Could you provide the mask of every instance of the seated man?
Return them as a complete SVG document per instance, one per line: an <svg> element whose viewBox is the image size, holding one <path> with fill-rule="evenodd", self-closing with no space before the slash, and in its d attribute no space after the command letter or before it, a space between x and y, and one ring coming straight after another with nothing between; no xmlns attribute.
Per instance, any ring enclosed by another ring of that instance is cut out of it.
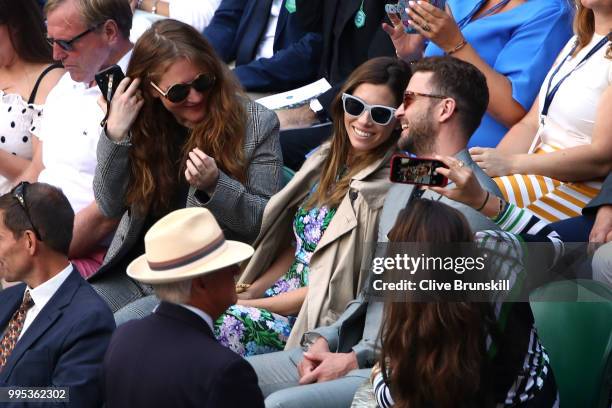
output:
<svg viewBox="0 0 612 408"><path fill-rule="evenodd" d="M235 62L234 72L245 90L262 92L285 91L307 84L315 80L321 53L322 40L320 35L303 31L296 18L295 0L223 0L209 25L203 32L218 54L226 63Z"/></svg>
<svg viewBox="0 0 612 408"><path fill-rule="evenodd" d="M356 300L350 303L345 311L333 325L317 329L304 335L302 344L309 347L307 353L295 349L247 358L259 377L259 384L266 398L266 405L272 407L320 407L349 405L356 389L369 375L370 369L377 359L377 337L382 317L382 303L368 302L362 292ZM488 104L488 91L484 75L472 65L451 57L425 58L412 66L413 75L407 87L404 105L399 107L396 113L403 130L398 143L400 148L421 156L443 155L452 156L473 170L483 188L499 196L500 192L494 183L472 160L466 147L471 135L479 125ZM390 190L385 202L379 226L378 241L384 242L399 213L414 197L421 196L444 202L461 211L474 231L485 229L500 229L497 225L474 209L430 191L416 189L414 185L396 184Z"/></svg>
<svg viewBox="0 0 612 408"><path fill-rule="evenodd" d="M74 214L68 201L59 189L43 183L21 183L11 192L0 197L0 275L10 282L24 282L0 292L0 351L0 387L68 387L69 407L98 407L102 405L102 396L100 392L99 373L105 353L115 326L111 310L68 261L68 250L72 237ZM20 402L8 406L24 406Z"/></svg>
<svg viewBox="0 0 612 408"><path fill-rule="evenodd" d="M39 128L33 129L33 133L41 140L39 149L35 152L31 163L20 179L44 182L62 188L76 214L74 236L69 253L70 259L78 259L77 265L84 276L89 276L99 267L106 251L103 244L116 227L118 221L105 218L95 203L92 184L96 165L96 149L101 129L100 123L105 114L96 103L101 94L94 81L94 73L117 62L125 71L132 46L128 39L132 16L129 4L124 0L102 0L94 2L79 0L48 0L45 7L49 40L53 45L53 58L62 62L67 72L48 95L43 119Z"/></svg>
<svg viewBox="0 0 612 408"><path fill-rule="evenodd" d="M220 228L210 211L202 208L188 208L172 212L155 223L145 236L146 253L128 265L128 276L152 286L162 302L151 315L140 320L133 320L119 327L112 339L104 363L104 376L106 400L108 408L127 407L212 407L263 407L263 400L253 368L238 355L218 343L213 334L213 321L237 300L234 277L241 271L237 264L253 255L253 247L236 241L226 241Z"/></svg>

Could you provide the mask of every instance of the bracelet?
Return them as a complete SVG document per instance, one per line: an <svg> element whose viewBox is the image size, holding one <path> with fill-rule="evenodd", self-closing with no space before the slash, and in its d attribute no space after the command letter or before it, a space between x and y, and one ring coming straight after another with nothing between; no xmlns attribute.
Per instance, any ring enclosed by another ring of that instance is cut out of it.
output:
<svg viewBox="0 0 612 408"><path fill-rule="evenodd" d="M153 14L157 14L157 5L159 1L160 0L154 0L153 3L151 10L152 15Z"/></svg>
<svg viewBox="0 0 612 408"><path fill-rule="evenodd" d="M489 190L488 192L487 190L485 199L482 205L478 208L475 210L479 212L480 211L484 208L487 203L489 199L490 195Z"/></svg>
<svg viewBox="0 0 612 408"><path fill-rule="evenodd" d="M447 55L451 55L459 51L467 45L468 43L464 38L460 43L451 50L447 51L446 52Z"/></svg>

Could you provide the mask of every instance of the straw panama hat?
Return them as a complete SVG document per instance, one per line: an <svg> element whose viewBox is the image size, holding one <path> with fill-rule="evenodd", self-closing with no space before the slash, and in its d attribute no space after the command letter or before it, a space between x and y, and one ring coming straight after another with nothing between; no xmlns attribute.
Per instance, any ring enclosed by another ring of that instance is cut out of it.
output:
<svg viewBox="0 0 612 408"><path fill-rule="evenodd" d="M249 258L255 252L251 246L240 242L226 240L220 227L212 214L208 209L200 208L187 208L174 211L157 221L145 235L145 254L137 258L130 263L127 269L127 275L138 281L149 284L157 284L168 283L191 279L241 262Z"/></svg>

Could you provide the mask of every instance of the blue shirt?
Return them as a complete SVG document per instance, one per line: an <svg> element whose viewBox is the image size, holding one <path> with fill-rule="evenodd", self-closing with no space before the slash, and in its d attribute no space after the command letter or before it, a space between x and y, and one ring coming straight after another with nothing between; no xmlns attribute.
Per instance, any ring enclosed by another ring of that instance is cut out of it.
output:
<svg viewBox="0 0 612 408"><path fill-rule="evenodd" d="M561 50L572 35L572 22L573 12L567 0L526 0L525 3L512 9L467 22L462 28L462 34L484 61L494 69L508 78L512 86L512 96L525 110L529 110L548 71ZM494 119L487 113L483 118L481 125L471 137L468 146L495 147L509 129ZM447 0L457 23L469 15L483 0ZM444 51L434 44L430 42L425 51L425 56L435 56L444 55Z"/></svg>

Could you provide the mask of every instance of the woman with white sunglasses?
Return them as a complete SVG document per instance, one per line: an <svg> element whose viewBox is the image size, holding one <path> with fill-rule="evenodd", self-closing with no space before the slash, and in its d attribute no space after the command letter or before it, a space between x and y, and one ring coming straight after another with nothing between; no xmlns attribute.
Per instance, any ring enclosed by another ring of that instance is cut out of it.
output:
<svg viewBox="0 0 612 408"><path fill-rule="evenodd" d="M300 170L285 188L271 198L265 209L260 234L254 244L255 253L240 279L239 287L245 289L238 297L238 304L229 308L216 323L216 334L221 343L243 355L261 354L297 345L304 331L334 322L364 284L365 275L361 263L372 254L377 237L378 218L390 185L388 164L400 133L394 116L396 107L400 105L411 73L407 64L394 58L383 57L369 60L354 71L333 103L334 120L332 138L308 158Z"/></svg>

